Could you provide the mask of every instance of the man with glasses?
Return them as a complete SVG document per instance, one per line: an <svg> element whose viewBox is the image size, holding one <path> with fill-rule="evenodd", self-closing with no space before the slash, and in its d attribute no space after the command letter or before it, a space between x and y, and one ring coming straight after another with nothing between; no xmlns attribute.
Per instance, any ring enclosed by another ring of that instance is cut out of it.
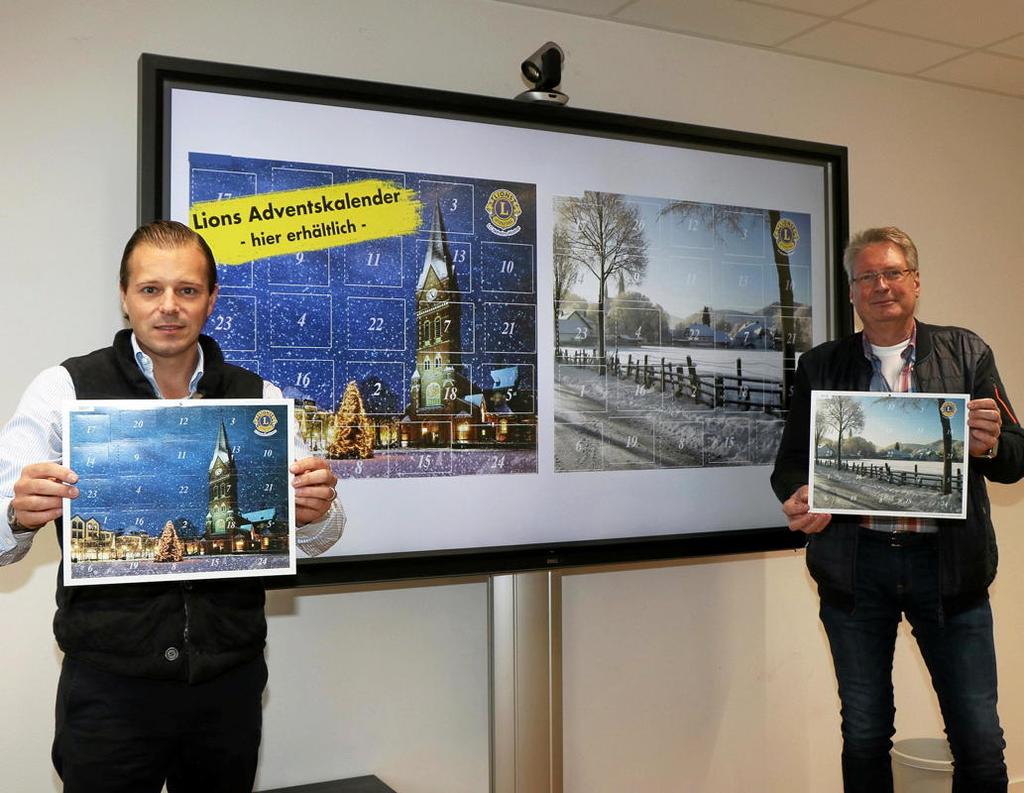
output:
<svg viewBox="0 0 1024 793"><path fill-rule="evenodd" d="M839 687L843 739L842 768L845 793L891 793L893 786L890 756L895 714L891 671L898 626L905 613L933 680L954 759L953 793L1006 793L1008 781L1003 755L1005 744L997 713L996 663L987 590L996 572L997 553L985 480L1012 483L1024 476L1024 434L1008 401L990 348L977 335L965 329L929 325L914 319L921 286L916 245L900 228L870 228L852 237L843 256L852 301L864 331L817 347L800 357L789 414L771 481L792 530L807 534L806 562L820 592L820 616L829 640ZM809 513L808 504L811 389L893 392L968 393L969 462L967 519L932 520Z"/></svg>

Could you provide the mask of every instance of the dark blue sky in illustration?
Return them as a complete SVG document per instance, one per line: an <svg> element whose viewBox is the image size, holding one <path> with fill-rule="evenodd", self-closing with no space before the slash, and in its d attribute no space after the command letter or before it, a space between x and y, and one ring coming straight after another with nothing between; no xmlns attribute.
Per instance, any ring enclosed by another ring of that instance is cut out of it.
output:
<svg viewBox="0 0 1024 793"><path fill-rule="evenodd" d="M208 506L208 468L214 454L222 420L237 465L240 513L276 508L286 516L288 479L287 409L280 406L270 406L278 420L276 434L266 437L256 434L252 419L260 407L201 405L140 410L103 407L89 412L72 412L70 420L71 467L79 476L80 495L72 504L72 514L98 518L105 528L119 531L142 530L152 535L159 534L168 519L186 518L201 530Z"/></svg>
<svg viewBox="0 0 1024 793"><path fill-rule="evenodd" d="M382 178L415 191L423 205L423 223L416 234L257 260L242 265L218 266L222 294L205 330L219 342L227 358L256 372L292 394L313 398L322 409L335 409L348 381L379 383L379 411L398 403L403 411L409 400L409 383L415 364L417 338L415 292L427 249L434 208L439 205L460 289L462 354L460 370L479 388L491 386L490 371L515 364L522 369L521 387L534 388L536 363L536 203L534 185L463 177L191 153L190 202ZM521 207L517 233L503 238L488 230L487 202L494 190L511 190Z"/></svg>

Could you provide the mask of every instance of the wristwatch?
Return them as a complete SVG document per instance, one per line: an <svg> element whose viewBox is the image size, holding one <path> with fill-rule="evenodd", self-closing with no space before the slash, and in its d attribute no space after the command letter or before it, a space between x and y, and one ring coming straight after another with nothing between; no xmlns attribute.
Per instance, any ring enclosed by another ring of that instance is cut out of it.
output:
<svg viewBox="0 0 1024 793"><path fill-rule="evenodd" d="M8 524L12 532L22 532L33 531L19 523L17 519L17 512L12 499L8 506L6 516Z"/></svg>

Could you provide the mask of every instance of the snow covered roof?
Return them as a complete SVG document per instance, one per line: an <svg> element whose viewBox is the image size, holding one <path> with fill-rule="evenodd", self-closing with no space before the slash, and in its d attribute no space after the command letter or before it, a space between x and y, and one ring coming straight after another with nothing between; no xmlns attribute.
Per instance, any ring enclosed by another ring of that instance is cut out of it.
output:
<svg viewBox="0 0 1024 793"><path fill-rule="evenodd" d="M246 513L242 513L242 517L253 524L270 520L274 520L276 517L277 508L272 508Z"/></svg>
<svg viewBox="0 0 1024 793"><path fill-rule="evenodd" d="M558 318L560 322L568 320L575 317L581 322L589 327L591 324L579 310L572 310L571 312L560 312Z"/></svg>
<svg viewBox="0 0 1024 793"><path fill-rule="evenodd" d="M282 396L287 399L298 400L305 400L309 399L308 395L299 388L293 385L287 385L282 390Z"/></svg>
<svg viewBox="0 0 1024 793"><path fill-rule="evenodd" d="M514 387L518 382L518 368L515 366L490 371L490 375L493 381L493 388L497 389Z"/></svg>
<svg viewBox="0 0 1024 793"><path fill-rule="evenodd" d="M729 335L724 331L718 330L714 330L706 324L702 323L692 323L687 327L688 335L691 339L698 338L710 338L716 341L729 342Z"/></svg>

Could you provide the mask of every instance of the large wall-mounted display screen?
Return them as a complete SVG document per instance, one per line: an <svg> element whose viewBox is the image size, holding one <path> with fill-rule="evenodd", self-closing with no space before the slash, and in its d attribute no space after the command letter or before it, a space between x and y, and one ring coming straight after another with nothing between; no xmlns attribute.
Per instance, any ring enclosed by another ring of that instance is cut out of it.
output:
<svg viewBox="0 0 1024 793"><path fill-rule="evenodd" d="M767 479L785 418L791 377L800 353L850 327L837 254L846 235L845 148L637 118L418 89L146 55L141 59L140 217L180 219L204 235L217 257L221 296L206 328L228 358L277 384L292 401L308 448L331 462L349 518L345 535L326 557L300 562L299 582L371 580L748 550L792 545Z"/></svg>

